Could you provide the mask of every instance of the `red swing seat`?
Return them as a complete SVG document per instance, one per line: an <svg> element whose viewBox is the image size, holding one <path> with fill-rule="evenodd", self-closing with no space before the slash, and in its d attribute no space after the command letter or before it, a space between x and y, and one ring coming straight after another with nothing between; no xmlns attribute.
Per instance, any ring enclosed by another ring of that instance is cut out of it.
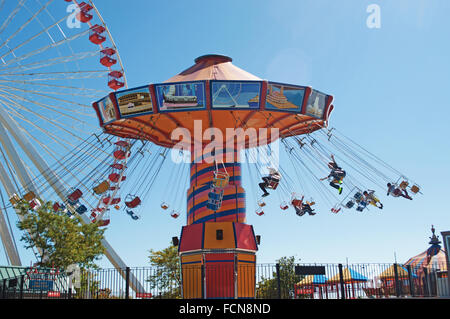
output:
<svg viewBox="0 0 450 319"><path fill-rule="evenodd" d="M133 200L126 202L125 203L126 206L130 208L134 208L140 205L141 203L141 199L139 197L135 197Z"/></svg>
<svg viewBox="0 0 450 319"><path fill-rule="evenodd" d="M121 199L119 198L114 198L112 199L110 204L112 205L120 203ZM106 206L109 203L110 199L109 195L107 198L106 196L103 200L103 202Z"/></svg>

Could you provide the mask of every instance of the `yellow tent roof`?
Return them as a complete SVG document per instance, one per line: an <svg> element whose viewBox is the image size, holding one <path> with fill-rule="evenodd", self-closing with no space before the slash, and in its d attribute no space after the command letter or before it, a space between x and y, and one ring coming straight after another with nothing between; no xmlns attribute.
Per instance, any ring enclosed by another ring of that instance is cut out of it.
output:
<svg viewBox="0 0 450 319"><path fill-rule="evenodd" d="M381 279L393 279L395 278L395 274L394 265L392 265L389 267L381 273L378 277ZM408 271L403 267L399 265L397 267L398 278L407 278L408 276Z"/></svg>

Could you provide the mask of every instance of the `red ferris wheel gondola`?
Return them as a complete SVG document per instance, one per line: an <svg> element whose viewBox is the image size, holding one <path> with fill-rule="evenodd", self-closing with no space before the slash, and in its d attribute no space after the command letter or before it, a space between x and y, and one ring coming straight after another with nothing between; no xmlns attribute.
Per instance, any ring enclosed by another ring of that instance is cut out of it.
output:
<svg viewBox="0 0 450 319"><path fill-rule="evenodd" d="M106 37L101 34L104 33L106 29L102 26L97 24L90 28L90 32L89 39L92 43L99 45L103 43L106 39Z"/></svg>
<svg viewBox="0 0 450 319"><path fill-rule="evenodd" d="M115 49L111 48L105 48L105 49L100 51L102 55L100 59L100 63L104 66L109 68L117 63L117 60L112 57L116 52Z"/></svg>
<svg viewBox="0 0 450 319"><path fill-rule="evenodd" d="M81 22L86 23L93 19L93 15L89 13L93 8L90 4L83 2L78 5L80 10L76 15L76 19L80 21Z"/></svg>

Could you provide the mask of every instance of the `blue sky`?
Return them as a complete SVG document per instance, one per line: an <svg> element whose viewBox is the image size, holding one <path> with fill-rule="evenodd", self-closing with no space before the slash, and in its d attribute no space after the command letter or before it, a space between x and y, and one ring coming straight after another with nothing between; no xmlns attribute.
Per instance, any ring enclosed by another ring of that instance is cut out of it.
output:
<svg viewBox="0 0 450 319"><path fill-rule="evenodd" d="M130 88L164 81L192 65L196 57L211 53L225 54L233 58L233 64L261 78L279 82L310 86L334 96L334 111L329 123L422 185L423 194L412 201L391 198L385 199L385 209L364 214L350 211L337 215L324 211L313 217L299 219L295 214L281 215L275 203L264 217L259 217L249 210L246 219L263 238L256 259L261 263L272 262L283 256L295 256L303 262L355 262L394 262L394 251L398 261L402 262L426 249L431 225L435 225L438 233L450 229L447 207L450 147L448 117L450 112L447 94L450 83L450 62L448 58L450 31L450 2L445 0L347 1L322 0L318 1L158 1L136 0L131 1L95 0L96 4L114 38L124 64ZM167 190L153 192L154 197L142 212L143 217L141 221L113 222L106 233L107 240L129 266L148 266L148 250L166 248L172 236L178 236L186 219L172 219L158 210L160 199ZM378 4L381 9L381 29L368 29L366 8L371 4ZM104 257L100 265L111 267Z"/></svg>

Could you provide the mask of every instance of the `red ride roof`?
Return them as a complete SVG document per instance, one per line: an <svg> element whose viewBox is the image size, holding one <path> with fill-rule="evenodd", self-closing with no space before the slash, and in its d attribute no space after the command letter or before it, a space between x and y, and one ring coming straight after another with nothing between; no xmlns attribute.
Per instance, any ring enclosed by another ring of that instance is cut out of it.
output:
<svg viewBox="0 0 450 319"><path fill-rule="evenodd" d="M179 74L164 82L178 82L185 81L208 80L262 80L262 79L232 64L232 58L222 55L211 54L199 57L195 59L195 65L194 65L183 71Z"/></svg>

